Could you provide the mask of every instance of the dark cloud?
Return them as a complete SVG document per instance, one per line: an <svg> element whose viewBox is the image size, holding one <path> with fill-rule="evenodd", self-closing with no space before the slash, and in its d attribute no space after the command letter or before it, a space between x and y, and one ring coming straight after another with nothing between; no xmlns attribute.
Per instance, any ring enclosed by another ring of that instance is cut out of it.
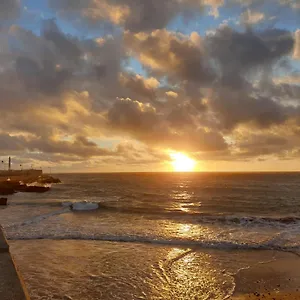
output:
<svg viewBox="0 0 300 300"><path fill-rule="evenodd" d="M13 136L8 134L0 133L0 153L13 153L22 151L41 152L45 154L56 154L73 155L81 158L95 156L115 156L116 152L106 149L98 147L98 145L93 142L82 136L76 136L73 141L60 140L49 137L45 137L36 138L20 136Z"/></svg>
<svg viewBox="0 0 300 300"><path fill-rule="evenodd" d="M125 133L132 137L147 143L164 148L169 148L184 151L215 151L228 148L221 134L213 131L207 131L201 128L197 128L196 124L192 122L192 117L187 115L187 113L181 113L180 110L173 110L167 118L158 114L153 106L128 99L119 99L111 109L108 114L108 126L111 126L114 130Z"/></svg>
<svg viewBox="0 0 300 300"><path fill-rule="evenodd" d="M80 0L69 1L71 0L48 0L50 7L63 16L69 18L81 18L92 26L99 26L102 22L109 21L116 25L121 26L126 30L133 32L149 31L155 29L160 29L165 28L172 19L178 15L181 15L187 12L190 18L193 13L202 13L205 7L210 7L213 15L217 16L218 12L218 7L223 5L224 1L222 0L176 0L153 1L143 0L95 0L97 1L88 0L84 1Z"/></svg>
<svg viewBox="0 0 300 300"><path fill-rule="evenodd" d="M0 3L0 26L2 21L6 21L17 18L19 16L20 12L21 5L20 4L20 0L1 0Z"/></svg>
<svg viewBox="0 0 300 300"><path fill-rule="evenodd" d="M121 96L127 96L131 98L137 97L139 100L150 101L150 102L156 99L156 91L158 87L159 83L155 78L152 78L146 79L141 76L136 74L122 73L120 76L120 81L122 85L127 89L123 91L126 94Z"/></svg>
<svg viewBox="0 0 300 300"><path fill-rule="evenodd" d="M27 141L23 138L25 137L16 136L12 136L8 134L2 133L0 133L0 153L9 152L20 151L24 150L24 143Z"/></svg>
<svg viewBox="0 0 300 300"><path fill-rule="evenodd" d="M168 0L162 1L150 1L144 0L140 1L136 0L131 0L119 1L115 0L110 2L123 3L130 8L130 16L126 20L124 24L125 29L135 32L144 31L150 30L156 28L164 28L173 17L178 13L180 8L177 1Z"/></svg>
<svg viewBox="0 0 300 300"><path fill-rule="evenodd" d="M35 139L31 140L28 144L28 148L32 151L40 151L44 153L60 153L74 155L81 157L99 156L106 155L113 155L113 152L106 149L99 148L96 144L90 141L85 137L80 136L76 136L73 141L69 141L57 140L49 138L47 139L43 138Z"/></svg>
<svg viewBox="0 0 300 300"><path fill-rule="evenodd" d="M271 126L274 124L280 124L288 119L288 111L278 103L269 98L258 96L250 96L251 92L243 90L237 90L235 91L230 88L223 87L219 88L216 87L213 92L209 104L211 107L212 111L214 111L218 120L221 124L221 128L225 130L232 130L237 125L243 123L250 123L252 122L257 126L261 128L266 128Z"/></svg>
<svg viewBox="0 0 300 300"><path fill-rule="evenodd" d="M238 147L239 151L238 156L241 157L245 157L250 158L259 156L263 156L277 154L289 148L290 148L288 139L271 133L269 134L259 133L261 134L250 134L246 137L242 137L240 141L238 141Z"/></svg>
<svg viewBox="0 0 300 300"><path fill-rule="evenodd" d="M143 64L152 69L157 73L169 76L175 76L182 80L186 80L199 83L206 84L212 81L214 77L214 73L207 62L204 50L192 37L188 38L181 35L169 32L166 30L157 30L149 34L142 33L134 34L127 32L124 34L124 40L127 47L133 52L135 56L139 58Z"/></svg>
<svg viewBox="0 0 300 300"><path fill-rule="evenodd" d="M298 29L295 34L295 43L294 54L294 58L299 59L300 59L300 29Z"/></svg>
<svg viewBox="0 0 300 300"><path fill-rule="evenodd" d="M78 63L81 55L81 51L77 45L78 41L74 39L73 40L60 31L56 24L54 20L47 20L43 22L42 32L42 36L47 40L52 42L56 49L65 60L70 61L76 63Z"/></svg>
<svg viewBox="0 0 300 300"><path fill-rule="evenodd" d="M268 25L270 16L260 10L263 5L269 5L270 1L174 0L157 1L139 0L49 0L50 7L57 12L56 16L72 22L72 26L94 26L98 31L89 31L88 37L75 37L65 33L55 20L42 21L41 32L37 34L14 25L8 28L21 9L16 1L0 1L0 20L5 21L0 33L0 99L1 119L0 152L21 153L30 161L57 162L68 162L80 165L82 159L92 162L124 164L155 163L169 158L164 150L187 151L199 158L222 160L264 158L268 156L287 157L300 148L299 131L300 122L298 68L293 59L298 59L299 37L298 31L294 32ZM224 5L228 8L239 6L238 13L243 12L243 27L236 29L224 24L202 36L195 32L185 35L181 33L168 31L166 27L176 16L194 16L200 13L208 13L217 18L219 8ZM106 137L118 140L130 139L130 142L104 148L99 146ZM134 74L131 57L138 59L143 67L142 75ZM286 10L296 10L293 1L285 2L274 5ZM103 24L111 24L113 35L101 35Z"/></svg>
<svg viewBox="0 0 300 300"><path fill-rule="evenodd" d="M47 94L54 94L59 92L65 81L70 76L70 72L67 70L63 70L57 69L53 62L45 60L41 66L40 66L34 61L29 58L23 57L18 57L16 61L16 70L18 74L20 79L26 86L29 90L33 91L37 91L39 90Z"/></svg>
<svg viewBox="0 0 300 300"><path fill-rule="evenodd" d="M237 32L227 26L223 26L207 37L207 42L210 54L217 61L221 75L225 76L232 75L237 73L242 75L246 72L257 68L260 70L283 57L283 56L288 55L293 51L294 41L292 34L286 30L272 29L256 33L250 30L246 30L245 32Z"/></svg>

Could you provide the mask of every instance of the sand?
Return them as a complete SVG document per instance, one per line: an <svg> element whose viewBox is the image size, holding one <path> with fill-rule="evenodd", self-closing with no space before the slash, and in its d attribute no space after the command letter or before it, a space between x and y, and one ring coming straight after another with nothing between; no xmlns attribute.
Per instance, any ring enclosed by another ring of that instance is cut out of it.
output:
<svg viewBox="0 0 300 300"><path fill-rule="evenodd" d="M236 289L234 295L229 299L236 300L261 299L268 300L300 299L300 257L292 253L280 252L276 252L276 260L261 264L260 263L248 269L240 271L235 277L236 285Z"/></svg>

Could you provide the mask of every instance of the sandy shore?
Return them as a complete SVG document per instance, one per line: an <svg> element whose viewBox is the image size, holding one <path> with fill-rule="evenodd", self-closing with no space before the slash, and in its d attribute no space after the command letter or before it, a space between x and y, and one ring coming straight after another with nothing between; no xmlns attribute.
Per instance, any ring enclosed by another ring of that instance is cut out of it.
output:
<svg viewBox="0 0 300 300"><path fill-rule="evenodd" d="M300 298L300 293L298 292L285 293L277 292L272 292L274 293L269 292L267 293L259 293L244 295L237 297L233 297L230 299L235 300L252 300L256 299L273 300L299 300Z"/></svg>
<svg viewBox="0 0 300 300"><path fill-rule="evenodd" d="M65 297L75 300L114 299L162 299L171 300L220 299L227 294L221 290L229 288L231 283L235 282L235 293L228 299L235 300L262 299L267 300L300 299L300 258L294 254L274 251L227 251L195 249L183 249L150 245L98 241L64 240L60 241L48 240L32 240L28 241L10 241L11 247L29 290L32 300L46 299L46 295L59 299ZM236 270L234 266L239 265L242 269L230 277L224 273Z"/></svg>
<svg viewBox="0 0 300 300"><path fill-rule="evenodd" d="M275 260L265 263L259 263L248 269L242 270L235 276L236 288L234 295L229 299L236 300L261 299L268 300L300 299L300 258L296 255L292 253L279 252L275 252Z"/></svg>

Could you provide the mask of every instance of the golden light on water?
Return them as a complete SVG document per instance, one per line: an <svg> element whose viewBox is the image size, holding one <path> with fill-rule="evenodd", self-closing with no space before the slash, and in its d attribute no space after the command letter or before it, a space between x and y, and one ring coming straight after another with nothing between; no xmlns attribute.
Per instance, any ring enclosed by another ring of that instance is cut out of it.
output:
<svg viewBox="0 0 300 300"><path fill-rule="evenodd" d="M172 160L172 162L173 170L177 172L190 172L194 171L196 165L196 161L190 158L186 155L182 153L171 153L170 156Z"/></svg>

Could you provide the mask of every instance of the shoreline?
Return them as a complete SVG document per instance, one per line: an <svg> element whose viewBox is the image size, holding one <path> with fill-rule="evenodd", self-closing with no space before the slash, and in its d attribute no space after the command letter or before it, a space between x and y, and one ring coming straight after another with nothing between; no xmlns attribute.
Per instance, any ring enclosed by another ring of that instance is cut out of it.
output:
<svg viewBox="0 0 300 300"><path fill-rule="evenodd" d="M47 272L53 272L52 267L57 271L58 265L64 261L66 255L76 264L79 256L81 266L86 266L88 274L96 272L95 266L91 265L90 272L88 266L98 260L94 256L100 253L106 257L105 262L113 263L117 247L122 257L127 250L126 259L117 266L122 269L128 264L134 266L135 262L132 259L131 254L135 252L142 253L141 248L148 252L154 251L154 253L163 251L167 253L178 253L179 257L170 260L176 262L176 268L185 269L189 260L180 255L184 249L178 250L172 246L160 245L141 245L137 243L133 243L125 244L116 242L76 240L57 240L49 239L41 240L38 239L34 240L11 240L14 256L25 276L25 281L29 286L33 287L32 277L37 266L41 269L35 279L35 284L40 281L43 282L47 279ZM201 256L203 254L203 262L205 267L205 257L225 257L226 260L233 261L239 257L244 258L249 258L250 266L239 270L235 273L230 274L230 270L223 266L225 270L219 269L220 274L229 275L234 279L235 286L233 294L225 298L231 300L250 300L255 299L274 300L287 300L300 299L300 275L298 271L300 267L300 261L299 257L287 252L266 250L236 250L234 251L196 248L184 253L194 253ZM151 267L152 263L157 264L163 263L166 260L153 256L148 267ZM101 270L99 270L100 274L92 275L92 280L96 280L105 281L106 275L102 278ZM72 294L73 290L66 290L65 293L71 296L75 300L79 299L76 294ZM48 258L54 256L57 261L52 263ZM74 268L67 263L66 268L71 271ZM72 255L69 256L67 249L72 249ZM255 258L261 258L262 262L255 262ZM86 293L94 293L88 287ZM188 272L185 276L191 276L191 281L193 275ZM199 271L201 274L201 265L198 265ZM122 274L113 276L122 278ZM193 274L197 274L197 269L194 269ZM49 293L47 289L40 292ZM26 258L26 260L19 261L20 258ZM141 287L147 290L147 285ZM87 276L87 280L90 280L90 275ZM133 280L142 280L138 277ZM33 294L33 299L38 299ZM105 252L108 249L113 252ZM48 254L44 253L47 248ZM151 276L152 272L147 275ZM129 276L128 280L132 280ZM197 299L193 297L189 299Z"/></svg>

